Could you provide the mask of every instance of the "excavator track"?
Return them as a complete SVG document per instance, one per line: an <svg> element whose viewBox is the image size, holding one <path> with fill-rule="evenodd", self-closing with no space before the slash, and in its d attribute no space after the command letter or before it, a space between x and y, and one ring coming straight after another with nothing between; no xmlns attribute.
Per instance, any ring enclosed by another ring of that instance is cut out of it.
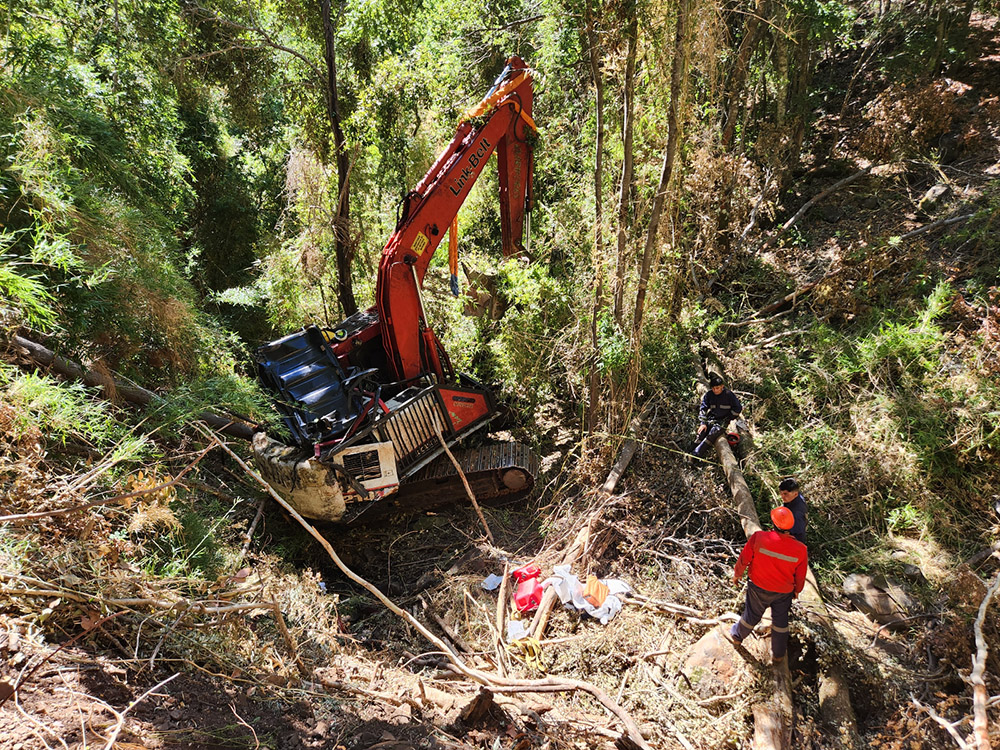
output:
<svg viewBox="0 0 1000 750"><path fill-rule="evenodd" d="M487 445L479 448L452 451L478 502L482 504L494 504L511 502L528 496L533 489L539 466L537 458L528 446L514 441ZM467 493L462 479L448 455L443 455L412 477L401 484L398 491L390 496L377 501L351 503L340 523L348 525L363 525L396 513L415 513L466 500Z"/></svg>

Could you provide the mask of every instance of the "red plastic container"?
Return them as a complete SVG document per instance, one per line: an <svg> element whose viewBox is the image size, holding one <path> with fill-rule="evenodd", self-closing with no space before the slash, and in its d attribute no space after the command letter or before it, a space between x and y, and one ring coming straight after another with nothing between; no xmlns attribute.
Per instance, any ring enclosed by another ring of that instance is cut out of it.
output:
<svg viewBox="0 0 1000 750"><path fill-rule="evenodd" d="M526 579L519 582L514 595L515 603L516 607L519 612L528 612L538 608L541 602L543 592L541 582L537 575Z"/></svg>
<svg viewBox="0 0 1000 750"><path fill-rule="evenodd" d="M535 563L530 563L512 571L511 574L519 583L526 581L533 578L537 578L541 576L541 570Z"/></svg>
<svg viewBox="0 0 1000 750"><path fill-rule="evenodd" d="M542 596L541 573L539 566L533 563L529 563L512 571L511 575L518 583L514 595L515 604L518 611L523 613L536 609L540 604Z"/></svg>

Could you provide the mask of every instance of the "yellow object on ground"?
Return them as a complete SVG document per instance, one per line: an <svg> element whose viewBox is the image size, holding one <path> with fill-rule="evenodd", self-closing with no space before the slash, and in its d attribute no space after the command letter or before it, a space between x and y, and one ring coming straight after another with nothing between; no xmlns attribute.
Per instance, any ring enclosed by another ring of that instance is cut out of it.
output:
<svg viewBox="0 0 1000 750"><path fill-rule="evenodd" d="M507 643L507 649L509 653L523 661L530 668L540 672L545 672L546 668L542 660L542 650L541 645L538 639L530 636Z"/></svg>

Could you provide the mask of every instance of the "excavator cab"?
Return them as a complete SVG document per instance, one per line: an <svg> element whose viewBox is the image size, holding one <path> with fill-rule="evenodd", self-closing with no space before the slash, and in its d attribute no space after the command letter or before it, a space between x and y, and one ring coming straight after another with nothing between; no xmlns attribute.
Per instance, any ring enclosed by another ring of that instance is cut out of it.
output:
<svg viewBox="0 0 1000 750"><path fill-rule="evenodd" d="M334 331L321 329L314 325L261 347L257 353L257 368L259 381L276 396L275 403L293 440L300 445L319 443L343 435L360 417L364 408L364 386L377 370L352 367L346 372L333 353L330 342L334 337Z"/></svg>

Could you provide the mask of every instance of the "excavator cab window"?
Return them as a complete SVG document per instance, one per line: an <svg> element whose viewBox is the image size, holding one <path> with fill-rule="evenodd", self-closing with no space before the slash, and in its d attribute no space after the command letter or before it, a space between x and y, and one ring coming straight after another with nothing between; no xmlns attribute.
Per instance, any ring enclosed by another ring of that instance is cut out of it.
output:
<svg viewBox="0 0 1000 750"><path fill-rule="evenodd" d="M371 374L372 370L352 367L345 371L334 355L331 344L332 335L313 325L264 346L256 351L259 380L276 395L276 404L294 441L302 446L338 437L351 428L364 407L359 388L364 376Z"/></svg>

